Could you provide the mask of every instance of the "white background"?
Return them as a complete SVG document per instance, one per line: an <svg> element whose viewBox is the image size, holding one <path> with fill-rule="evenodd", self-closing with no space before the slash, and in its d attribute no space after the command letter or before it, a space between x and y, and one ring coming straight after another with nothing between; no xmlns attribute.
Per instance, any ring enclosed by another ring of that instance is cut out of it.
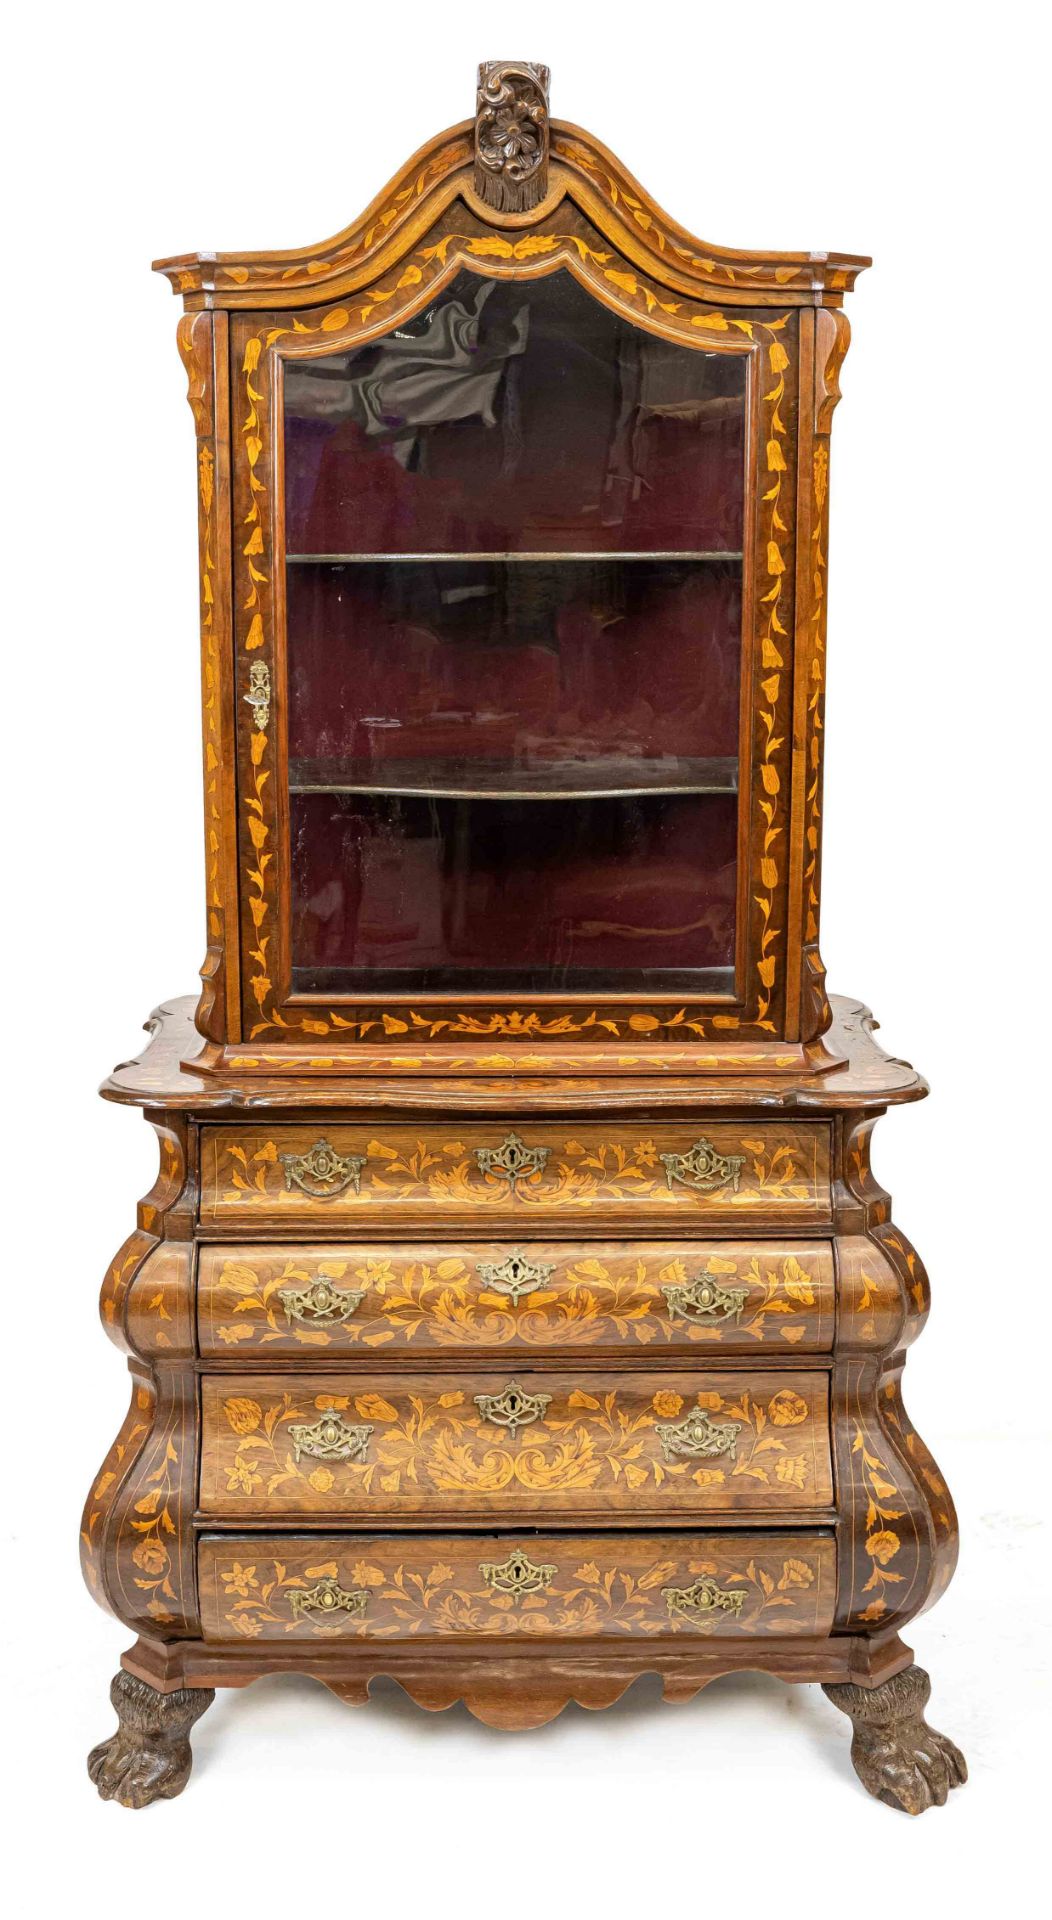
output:
<svg viewBox="0 0 1052 1920"><path fill-rule="evenodd" d="M1048 679L1049 251L1039 10L1023 4L658 6L531 5L526 11L340 4L97 5L26 8L7 39L4 447L6 566L4 892L18 931L5 942L5 1494L5 1739L18 1914L138 1910L164 1920L190 1902L223 1916L436 1914L698 1913L927 1911L936 1897L999 1899L1007 1864L1036 1866L1037 1761L1047 1724L1047 1398L1048 1022ZM122 1364L95 1324L96 1287L156 1169L152 1136L136 1115L97 1102L97 1079L133 1051L151 1005L194 986L203 948L193 440L168 285L148 272L152 256L198 248L275 248L320 240L348 223L425 137L472 112L476 60L506 53L550 62L553 112L593 129L678 219L718 244L872 252L877 261L848 302L855 335L835 424L823 947L832 986L875 1003L889 1050L914 1056L935 1085L932 1100L881 1123L876 1168L931 1270L936 1305L907 1377L909 1407L959 1496L964 1547L954 1588L908 1637L934 1676L933 1718L967 1748L973 1780L946 1808L912 1822L866 1799L847 1764L848 1725L818 1693L759 1678L722 1680L690 1707L663 1707L648 1684L602 1717L572 1709L543 1733L501 1737L457 1712L429 1718L388 1685L365 1711L296 1679L222 1695L195 1733L195 1775L183 1799L138 1815L98 1802L83 1771L86 1748L112 1728L106 1688L127 1634L88 1601L75 1562L81 1500L127 1404Z"/></svg>

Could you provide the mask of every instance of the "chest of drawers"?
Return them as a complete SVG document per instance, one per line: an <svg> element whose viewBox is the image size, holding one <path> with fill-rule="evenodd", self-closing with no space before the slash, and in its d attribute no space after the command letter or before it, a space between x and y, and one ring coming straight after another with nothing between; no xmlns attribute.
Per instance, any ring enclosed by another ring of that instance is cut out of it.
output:
<svg viewBox="0 0 1052 1920"><path fill-rule="evenodd" d="M927 1314L927 1279L868 1166L875 1120L926 1091L917 1073L879 1051L864 1007L826 997L819 939L829 434L848 337L842 304L865 260L819 253L748 255L692 240L579 128L549 120L545 68L495 61L480 70L476 117L423 148L361 222L322 246L281 254L183 256L160 264L185 304L178 334L197 440L208 940L200 997L159 1010L143 1057L116 1070L103 1092L144 1110L160 1139L160 1173L103 1285L103 1323L131 1360L132 1404L87 1500L81 1543L88 1585L135 1636L112 1688L120 1728L88 1762L100 1792L133 1807L180 1792L190 1768L189 1731L217 1686L305 1670L352 1702L389 1674L426 1708L457 1702L504 1729L539 1726L571 1701L602 1707L649 1672L679 1701L736 1668L821 1684L852 1720L855 1768L874 1795L912 1813L943 1800L965 1771L955 1747L923 1722L927 1683L900 1634L950 1579L957 1545L953 1502L899 1394L903 1356Z"/></svg>
<svg viewBox="0 0 1052 1920"><path fill-rule="evenodd" d="M133 1405L84 1515L88 1581L140 1636L114 1687L123 1722L170 1726L175 1752L210 1686L304 1665L348 1699L365 1699L371 1674L390 1671L426 1706L463 1698L479 1717L503 1727L539 1725L570 1698L601 1705L647 1670L661 1673L668 1698L687 1698L716 1673L757 1665L789 1679L820 1679L853 1714L886 1697L896 1712L878 1739L918 1740L923 1687L898 1632L948 1581L957 1548L952 1502L898 1395L902 1356L928 1310L925 1274L868 1168L875 1113L921 1089L912 1072L878 1054L863 1009L837 1006L843 1072L812 1085L797 1117L749 1114L744 1083L686 1121L628 1106L615 1120L552 1114L570 1091L553 1083L503 1119L475 1111L484 1091L460 1088L456 1121L420 1112L410 1124L336 1110L262 1124L223 1119L218 1091L184 1073L177 1107L157 1104L158 1087L190 1021L189 1002L161 1015L152 1048L110 1082L111 1096L147 1105L161 1144L161 1175L103 1288L103 1322L132 1355ZM510 1696L485 1649L499 1639L502 1658L530 1661ZM942 1737L923 1729L935 1780L958 1766ZM510 1169L479 1161L513 1140Z"/></svg>

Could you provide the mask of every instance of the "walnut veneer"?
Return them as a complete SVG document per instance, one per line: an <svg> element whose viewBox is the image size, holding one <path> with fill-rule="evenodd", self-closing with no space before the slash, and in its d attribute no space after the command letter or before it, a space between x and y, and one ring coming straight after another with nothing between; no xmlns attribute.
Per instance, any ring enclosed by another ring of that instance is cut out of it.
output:
<svg viewBox="0 0 1052 1920"><path fill-rule="evenodd" d="M965 1777L960 1754L922 1720L928 1685L899 1634L947 1585L957 1552L954 1506L900 1398L904 1353L928 1313L927 1278L869 1168L875 1119L927 1090L913 1069L879 1051L865 1007L826 996L818 947L829 431L849 332L841 305L865 259L827 254L744 254L695 242L586 133L548 118L546 68L504 61L481 69L477 116L422 149L358 222L324 246L284 254L196 255L159 263L185 304L178 330L197 433L208 926L202 996L157 1010L144 1056L115 1070L103 1094L142 1108L160 1140L160 1173L103 1285L102 1320L132 1368L132 1404L85 1508L82 1557L91 1592L137 1635L112 1689L120 1728L89 1759L100 1793L133 1807L180 1792L190 1768L189 1730L217 1687L306 1670L351 1702L387 1673L429 1709L459 1701L500 1728L539 1726L572 1700L604 1706L647 1671L678 1701L736 1668L821 1684L853 1721L856 1771L874 1795L915 1814ZM574 359L578 328L611 357Z"/></svg>

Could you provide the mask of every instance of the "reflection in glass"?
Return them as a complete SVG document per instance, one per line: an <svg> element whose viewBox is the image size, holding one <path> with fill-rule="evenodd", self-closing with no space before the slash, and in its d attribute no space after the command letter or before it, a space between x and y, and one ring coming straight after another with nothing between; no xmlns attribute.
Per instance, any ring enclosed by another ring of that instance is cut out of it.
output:
<svg viewBox="0 0 1052 1920"><path fill-rule="evenodd" d="M293 984L296 991L583 988L730 992L734 959L745 450L745 359L667 342L610 313L563 271L532 282L495 282L462 273L426 311L368 347L288 363L285 378L286 575Z"/></svg>
<svg viewBox="0 0 1052 1920"><path fill-rule="evenodd" d="M707 984L727 990L733 960L736 806L734 796L691 797L642 795L594 800L527 801L329 794L292 795L294 989L309 991L376 987L372 969L382 969L388 991L404 985L433 990L463 986L515 989L594 985L614 975L625 988L645 986L659 971L672 987L696 970L714 970Z"/></svg>
<svg viewBox="0 0 1052 1920"><path fill-rule="evenodd" d="M729 755L737 753L741 608L740 565L661 560L544 560L517 563L471 561L294 566L288 570L289 676L289 753L294 758L345 760L382 772L384 761L436 757L505 763L510 769L579 761Z"/></svg>
<svg viewBox="0 0 1052 1920"><path fill-rule="evenodd" d="M286 547L289 554L741 550L743 529L744 361L742 355L691 350L644 332L603 307L564 271L537 281L496 283L462 273L428 309L379 341L344 354L289 362L285 378Z"/></svg>

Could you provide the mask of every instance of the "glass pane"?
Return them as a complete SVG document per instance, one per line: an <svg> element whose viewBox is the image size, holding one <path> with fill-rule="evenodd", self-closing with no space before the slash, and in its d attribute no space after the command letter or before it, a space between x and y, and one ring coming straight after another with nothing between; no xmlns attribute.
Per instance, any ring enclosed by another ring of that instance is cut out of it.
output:
<svg viewBox="0 0 1052 1920"><path fill-rule="evenodd" d="M407 762L486 762L492 767L611 771L635 779L657 761L737 754L739 718L740 566L663 560L552 561L378 562L289 566L287 587L290 648L290 754L294 760L332 760L353 777L387 773Z"/></svg>
<svg viewBox="0 0 1052 1920"><path fill-rule="evenodd" d="M382 340L352 352L290 363L285 376L286 547L289 554L461 553L740 550L743 530L744 362L740 354L696 352L644 332L608 311L564 272L533 282L494 282L462 274L431 307Z"/></svg>
<svg viewBox="0 0 1052 1920"><path fill-rule="evenodd" d="M615 975L621 988L646 988L658 968L668 986L695 984L694 970L718 971L701 984L718 987L733 950L736 808L733 795L713 795L703 804L682 795L653 794L551 801L311 793L297 797L294 809L293 950L299 961L293 983L319 992L377 987L371 969L384 969L386 987L543 989L603 985Z"/></svg>
<svg viewBox="0 0 1052 1920"><path fill-rule="evenodd" d="M498 283L462 274L428 310L372 346L288 365L284 387L293 987L299 991L592 988L729 992L734 953L745 445L745 358L675 345L632 327L561 272L531 283Z"/></svg>

